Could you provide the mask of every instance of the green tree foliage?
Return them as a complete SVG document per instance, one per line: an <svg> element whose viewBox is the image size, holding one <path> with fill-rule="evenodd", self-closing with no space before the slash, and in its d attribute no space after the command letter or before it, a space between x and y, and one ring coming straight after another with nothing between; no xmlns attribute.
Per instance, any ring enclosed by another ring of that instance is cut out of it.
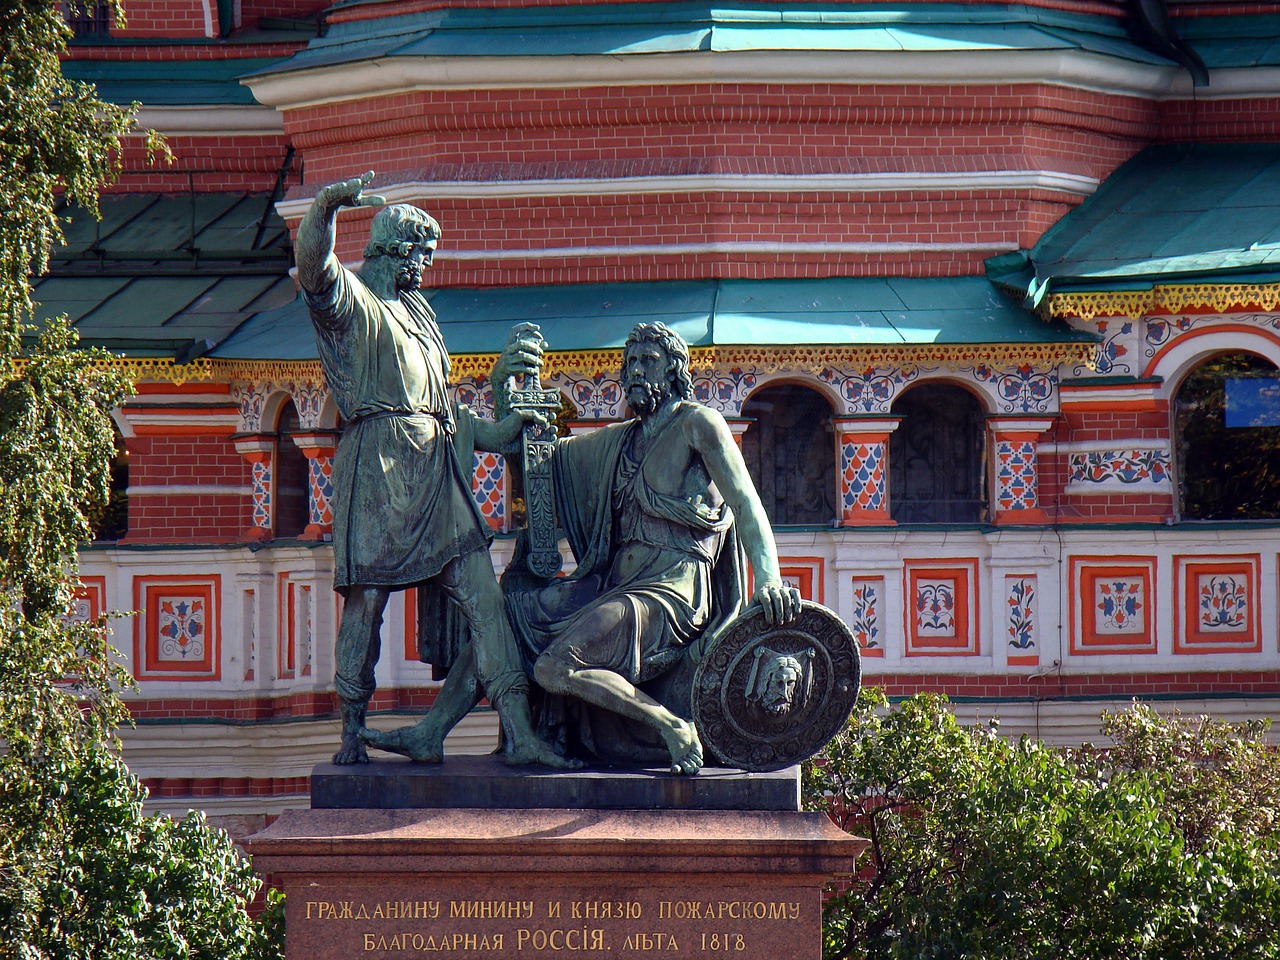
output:
<svg viewBox="0 0 1280 960"><path fill-rule="evenodd" d="M0 957L43 958L250 958L278 954L278 923L253 923L244 908L259 884L226 836L193 815L181 821L143 815L144 790L119 757L113 731L128 715L116 692L127 680L103 622L76 625L67 621L75 585L75 546L90 537L92 521L108 500L113 434L110 412L131 390L105 354L80 350L66 321L52 322L34 337L30 277L46 269L49 252L61 237L56 211L60 196L95 210L97 190L116 176L120 138L131 130L133 110L98 101L93 88L63 79L58 60L69 36L56 0L0 0L0 382Z"/></svg>
<svg viewBox="0 0 1280 960"><path fill-rule="evenodd" d="M1260 726L1236 728L1206 720L1163 720L1144 706L1106 719L1106 730L1116 743L1111 751L1059 751L1030 740L1009 742L992 727L966 728L957 723L944 698L920 694L890 711L882 694L865 691L850 726L805 773L805 797L810 808L830 810L845 829L871 839L868 869L829 901L823 932L827 958L982 958L986 960L1269 958L1280 956L1280 871L1280 758L1262 742Z"/></svg>

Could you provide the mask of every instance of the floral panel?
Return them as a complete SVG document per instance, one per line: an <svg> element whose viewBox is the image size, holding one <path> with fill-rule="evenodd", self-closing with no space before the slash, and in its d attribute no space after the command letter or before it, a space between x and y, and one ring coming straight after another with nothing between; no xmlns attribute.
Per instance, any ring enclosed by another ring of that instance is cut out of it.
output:
<svg viewBox="0 0 1280 960"><path fill-rule="evenodd" d="M883 612L882 607L885 585L884 577L855 577L852 582L852 592L853 602L849 624L859 645L863 657L884 657Z"/></svg>
<svg viewBox="0 0 1280 960"><path fill-rule="evenodd" d="M1148 654L1157 652L1155 621L1155 559L1142 557L1073 557L1071 561L1072 625L1070 642L1072 654Z"/></svg>
<svg viewBox="0 0 1280 960"><path fill-rule="evenodd" d="M907 656L965 656L979 654L977 580L978 560L965 558L957 560L907 560L904 571L907 603L905 615Z"/></svg>
<svg viewBox="0 0 1280 960"><path fill-rule="evenodd" d="M1259 587L1260 556L1252 555L1239 557L1175 557L1175 579L1177 623L1174 646L1175 653L1186 654L1244 652L1257 652L1261 650Z"/></svg>
<svg viewBox="0 0 1280 960"><path fill-rule="evenodd" d="M1007 612L1006 635L1008 646L1008 664L1016 666L1037 665L1039 661L1037 637L1038 629L1037 617L1038 595L1037 577L1033 575L1007 575L1005 579Z"/></svg>
<svg viewBox="0 0 1280 960"><path fill-rule="evenodd" d="M204 576L174 576L138 577L134 579L135 607L141 612L135 619L134 676L140 680L220 680L220 577L216 575Z"/></svg>

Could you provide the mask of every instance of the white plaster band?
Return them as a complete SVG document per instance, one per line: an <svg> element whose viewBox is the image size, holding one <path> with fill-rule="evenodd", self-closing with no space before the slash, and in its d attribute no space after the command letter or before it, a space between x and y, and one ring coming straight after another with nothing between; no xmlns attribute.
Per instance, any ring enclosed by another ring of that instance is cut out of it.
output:
<svg viewBox="0 0 1280 960"><path fill-rule="evenodd" d="M757 193L835 192L857 194L890 192L947 191L1043 190L1060 192L1075 196L1089 196L1097 190L1100 181L1096 178L1047 170L1006 170L978 172L971 171L923 172L897 171L870 173L762 176L726 174L604 178L581 178L485 181L417 181L380 186L372 190L392 203L446 199L521 198L705 193L712 192ZM313 202L310 198L277 203L277 211L286 219L302 217Z"/></svg>
<svg viewBox="0 0 1280 960"><path fill-rule="evenodd" d="M230 485L217 485L173 484L171 485L141 485L129 486L126 491L128 497L195 495L216 496L252 496L252 486Z"/></svg>

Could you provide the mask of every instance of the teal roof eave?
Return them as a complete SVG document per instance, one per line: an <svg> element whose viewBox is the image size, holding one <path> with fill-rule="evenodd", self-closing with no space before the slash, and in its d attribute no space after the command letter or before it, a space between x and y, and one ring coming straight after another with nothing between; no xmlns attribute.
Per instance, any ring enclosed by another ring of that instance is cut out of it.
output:
<svg viewBox="0 0 1280 960"><path fill-rule="evenodd" d="M1049 291L1144 289L1159 283L1227 282L1273 282L1280 273L1280 143L1250 144L1172 144L1148 148L1126 162L1104 181L1096 193L1052 226L1031 249L988 259L987 274L992 281L1019 292L1032 307Z"/></svg>
<svg viewBox="0 0 1280 960"><path fill-rule="evenodd" d="M334 24L295 56L246 75L245 79L378 58L522 55L566 56L774 50L854 52L886 51L957 52L976 50L1081 50L1143 63L1166 65L1171 62L1131 43L1116 19L1016 5L935 3L854 7L830 3L792 4L781 10L775 5L745 2L726 8L686 2L661 3L626 3L443 10Z"/></svg>
<svg viewBox="0 0 1280 960"><path fill-rule="evenodd" d="M140 102L149 105L213 105L228 106L253 105L257 103L250 90L238 82L240 76L280 62L278 58L244 58L213 60L154 61L113 60L109 61L67 60L62 65L63 75L70 79L94 84L100 97L109 102L121 104Z"/></svg>
<svg viewBox="0 0 1280 960"><path fill-rule="evenodd" d="M1046 323L1005 298L983 277L953 278L830 278L818 280L714 280L492 288L443 288L424 292L436 310L449 351L458 354L497 352L513 324L524 321L538 322L552 350L620 349L635 323L661 321L676 329L694 348L723 345L853 346L1091 342L1098 338L1058 322ZM208 354L213 358L296 361L317 359L308 311L300 298L277 309L257 314Z"/></svg>

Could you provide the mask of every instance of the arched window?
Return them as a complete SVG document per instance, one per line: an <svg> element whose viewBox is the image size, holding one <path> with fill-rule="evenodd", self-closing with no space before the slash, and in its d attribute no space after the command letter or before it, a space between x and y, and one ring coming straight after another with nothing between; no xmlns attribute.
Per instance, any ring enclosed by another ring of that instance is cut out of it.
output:
<svg viewBox="0 0 1280 960"><path fill-rule="evenodd" d="M750 475L759 493L767 515L773 525L832 525L835 520L835 449L831 407L822 395L805 387L789 384L763 388L742 406L742 416L753 421L743 436L742 449Z"/></svg>
<svg viewBox="0 0 1280 960"><path fill-rule="evenodd" d="M1280 374L1270 362L1251 354L1240 352L1215 356L1192 370L1176 393L1174 427L1181 517L1185 519L1225 520L1280 517Z"/></svg>
<svg viewBox="0 0 1280 960"><path fill-rule="evenodd" d="M293 436L301 431L300 417L291 399L285 403L279 415L277 430L278 437L275 469L276 479L274 494L276 498L274 535L279 538L296 538L303 533L309 520L308 465L306 457L294 441Z"/></svg>
<svg viewBox="0 0 1280 960"><path fill-rule="evenodd" d="M893 403L892 412L902 418L896 430L889 435L890 515L897 523L981 523L986 513L985 484L985 420L983 407L974 396L962 388L946 384L927 383L909 389Z"/></svg>

